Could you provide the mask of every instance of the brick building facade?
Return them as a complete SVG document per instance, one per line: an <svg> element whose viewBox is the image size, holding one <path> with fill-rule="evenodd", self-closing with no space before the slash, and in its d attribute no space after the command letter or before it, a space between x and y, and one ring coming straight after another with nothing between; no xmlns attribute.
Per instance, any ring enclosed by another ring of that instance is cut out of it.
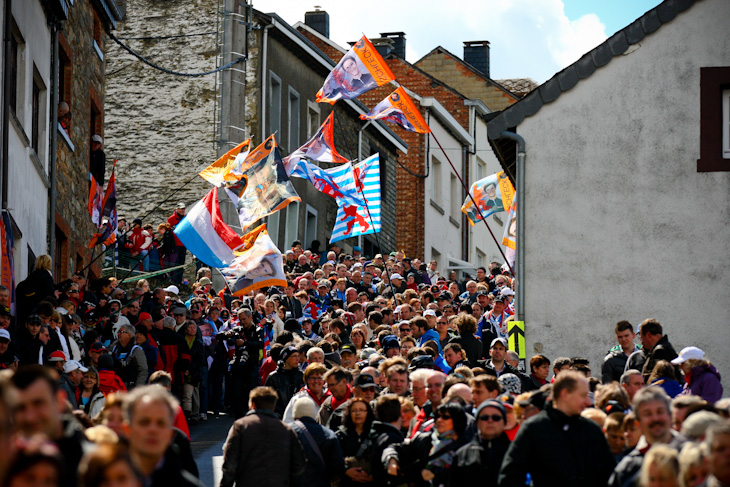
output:
<svg viewBox="0 0 730 487"><path fill-rule="evenodd" d="M59 69L58 100L68 103L72 114L72 120L68 132L58 128L56 155L56 181L53 246L51 250L55 265L54 274L59 281L87 265L100 249L88 249L89 240L97 230L90 217L88 209L90 146L91 137L96 134L104 136L105 56L108 40L106 33L113 28L120 17L116 4L111 0L76 0L69 10L68 18L59 34ZM109 176L113 163L108 147L104 147L107 156L106 167ZM98 262L89 269L92 276L101 274Z"/></svg>

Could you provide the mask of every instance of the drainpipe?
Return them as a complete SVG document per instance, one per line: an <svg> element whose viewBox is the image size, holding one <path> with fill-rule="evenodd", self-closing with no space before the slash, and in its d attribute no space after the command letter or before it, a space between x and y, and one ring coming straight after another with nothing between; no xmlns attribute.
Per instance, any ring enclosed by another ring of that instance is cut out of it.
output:
<svg viewBox="0 0 730 487"><path fill-rule="evenodd" d="M53 256L54 259L62 259L61 255L57 256L53 254L55 250L55 220L57 183L56 168L57 158L56 154L57 146L58 121L55 115L56 114L58 93L58 70L59 48L59 21L53 21L51 28L52 45L51 50L51 83L49 123L50 146L48 154L50 187L49 194L48 254Z"/></svg>
<svg viewBox="0 0 730 487"><path fill-rule="evenodd" d="M263 28L262 53L262 96L261 115L260 120L262 125L261 128L261 142L265 141L267 137L266 132L266 114L267 98L266 100L268 82L267 71L267 54L268 34L268 30L273 27L273 24L269 24Z"/></svg>
<svg viewBox="0 0 730 487"><path fill-rule="evenodd" d="M513 132L503 131L501 137L515 141L517 145L516 174L517 206L517 250L516 248L517 276L516 308L517 321L525 321L524 281L525 271L524 248L525 223L525 208L524 204L525 198L525 162L526 152L524 139L519 135Z"/></svg>
<svg viewBox="0 0 730 487"><path fill-rule="evenodd" d="M4 57L3 69L4 77L4 83L2 105L2 171L1 204L3 212L8 209L8 188L9 166L8 156L9 130L9 122L10 118L9 109L10 76L9 74L11 70L10 61L12 26L12 0L6 0L5 4L4 21L4 35L3 39ZM10 228L5 231L12 231Z"/></svg>
<svg viewBox="0 0 730 487"><path fill-rule="evenodd" d="M461 215L462 241L462 253L461 260L469 262L469 249L470 245L469 238L470 225L467 224L466 216L463 212ZM467 178L468 158L468 146L462 144L462 164L461 171L462 177L466 182L470 181L470 177ZM461 200L464 201L467 196L467 190L462 187L462 193Z"/></svg>

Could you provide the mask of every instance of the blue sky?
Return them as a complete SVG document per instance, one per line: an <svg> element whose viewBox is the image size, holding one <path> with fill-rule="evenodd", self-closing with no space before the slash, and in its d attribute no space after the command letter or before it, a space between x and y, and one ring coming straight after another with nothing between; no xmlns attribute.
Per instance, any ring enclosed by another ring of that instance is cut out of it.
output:
<svg viewBox="0 0 730 487"><path fill-rule="evenodd" d="M304 20L304 13L318 5L330 14L330 38L341 46L347 46L347 42L357 40L363 33L369 37L378 37L381 32L401 31L406 33L406 60L415 62L440 44L455 55L463 55L463 41L490 40L491 75L493 79L528 77L542 83L647 11L659 4L661 0L456 0L448 3L452 8L444 8L444 2L433 0L402 0L387 3L381 0L353 3L340 0L321 0L311 3L298 0L253 0L254 8L264 12L275 12L291 25Z"/></svg>

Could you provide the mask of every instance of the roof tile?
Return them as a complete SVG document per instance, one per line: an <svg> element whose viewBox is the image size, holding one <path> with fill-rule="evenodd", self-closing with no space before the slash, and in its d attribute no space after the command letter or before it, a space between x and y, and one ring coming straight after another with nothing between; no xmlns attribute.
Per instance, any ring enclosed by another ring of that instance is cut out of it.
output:
<svg viewBox="0 0 730 487"><path fill-rule="evenodd" d="M640 19L644 30L646 34L652 33L659 29L662 24L657 13L656 9L652 9L652 10L648 12Z"/></svg>
<svg viewBox="0 0 730 487"><path fill-rule="evenodd" d="M655 8L661 22L664 23L668 22L674 19L678 13L678 12L673 0L670 0L663 2Z"/></svg>
<svg viewBox="0 0 730 487"><path fill-rule="evenodd" d="M579 81L579 77L577 71L575 67L571 65L559 73L558 73L557 77L559 85L562 91L567 91L573 88Z"/></svg>
<svg viewBox="0 0 730 487"><path fill-rule="evenodd" d="M576 69L578 76L582 79L586 78L590 76L595 72L596 66L594 62L590 52L583 55L575 64Z"/></svg>
<svg viewBox="0 0 730 487"><path fill-rule="evenodd" d="M533 91L523 99L520 103L526 117L530 116L536 113L544 105L538 91Z"/></svg>
<svg viewBox="0 0 730 487"><path fill-rule="evenodd" d="M607 41L613 55L615 56L623 54L629 47L627 40L623 31L618 31L617 33L610 37Z"/></svg>
<svg viewBox="0 0 730 487"><path fill-rule="evenodd" d="M591 53L596 67L601 67L609 63L614 55L610 52L610 48L606 42L604 43L596 47Z"/></svg>
<svg viewBox="0 0 730 487"><path fill-rule="evenodd" d="M644 38L645 34L640 19L638 19L632 23L624 29L624 34L625 32L627 42L631 45L635 44L639 42Z"/></svg>
<svg viewBox="0 0 730 487"><path fill-rule="evenodd" d="M555 76L549 80L538 88L538 90L543 101L543 103L549 103L553 101L559 97L561 93L560 87L558 82L556 76Z"/></svg>

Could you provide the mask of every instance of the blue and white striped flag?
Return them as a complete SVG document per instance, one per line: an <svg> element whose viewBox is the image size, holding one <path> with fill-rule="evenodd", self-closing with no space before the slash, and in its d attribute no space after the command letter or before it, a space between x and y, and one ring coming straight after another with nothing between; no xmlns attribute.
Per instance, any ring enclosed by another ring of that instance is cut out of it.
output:
<svg viewBox="0 0 730 487"><path fill-rule="evenodd" d="M379 155L375 154L354 167L355 181L361 197L366 201L367 207L362 203L354 205L342 200L338 200L339 207L330 243L356 236L375 233L381 231L381 198L380 175Z"/></svg>
<svg viewBox="0 0 730 487"><path fill-rule="evenodd" d="M361 203L359 192L355 183L355 178L352 165L348 162L329 169L323 169L308 161L304 160L299 160L289 176L307 179L314 185L316 189L338 200L339 205L341 200L353 205L357 205Z"/></svg>

